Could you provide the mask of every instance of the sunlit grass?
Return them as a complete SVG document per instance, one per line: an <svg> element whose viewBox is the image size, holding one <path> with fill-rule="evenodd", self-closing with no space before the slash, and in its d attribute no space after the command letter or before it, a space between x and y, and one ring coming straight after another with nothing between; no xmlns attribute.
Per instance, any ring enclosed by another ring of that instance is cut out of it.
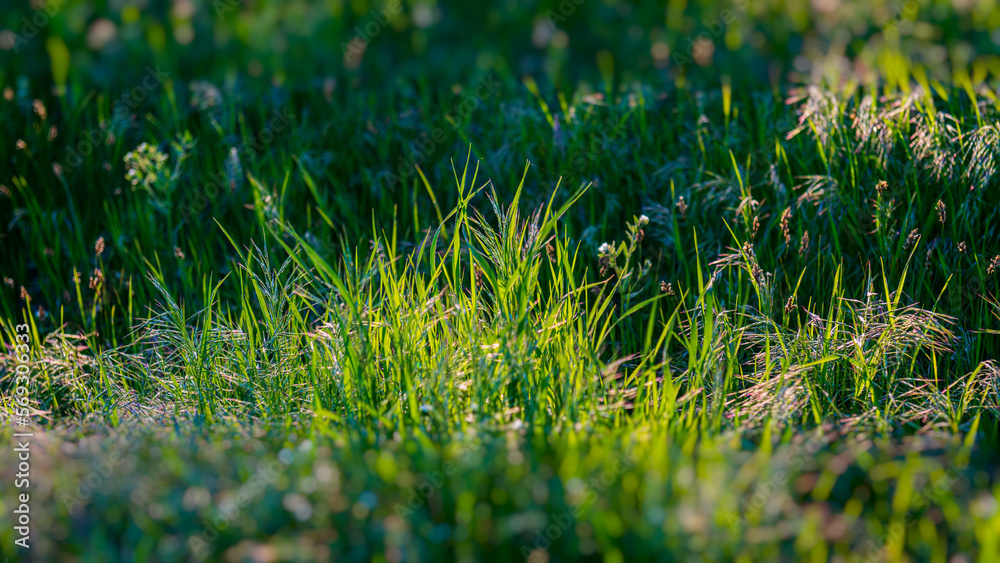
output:
<svg viewBox="0 0 1000 563"><path fill-rule="evenodd" d="M146 127L109 123L92 105L60 108L73 123L0 104L1 117L23 130L24 149L0 137L0 150L17 155L1 209L14 253L4 254L3 339L9 351L16 322L31 326L32 407L46 453L39 519L51 533L47 551L172 560L194 557L422 560L598 557L611 561L672 553L747 560L839 557L938 559L960 551L986 560L999 555L995 456L1000 412L996 286L999 268L997 103L984 84L930 89L915 70L909 88L817 87L774 94L677 90L663 102L646 86L598 104L588 93L558 95L510 83L426 154L420 151L454 102L449 96L381 102L303 96L277 109L262 98L244 106L227 91L223 107L176 110L171 99L149 106ZM116 132L77 167L54 168L66 146L102 125ZM276 109L292 117L287 127L250 151ZM204 525L242 494L249 500L213 532ZM0 379L6 397L13 386L8 352Z"/></svg>

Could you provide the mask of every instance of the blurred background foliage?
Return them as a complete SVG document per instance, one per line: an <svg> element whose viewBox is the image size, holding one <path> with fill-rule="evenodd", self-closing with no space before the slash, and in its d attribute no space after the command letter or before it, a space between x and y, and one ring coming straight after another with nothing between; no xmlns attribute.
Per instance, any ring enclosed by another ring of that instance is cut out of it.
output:
<svg viewBox="0 0 1000 563"><path fill-rule="evenodd" d="M34 0L9 4L0 19L0 81L10 83L14 77L27 76L33 85L74 83L105 88L131 83L144 74L146 65L156 64L181 80L256 77L278 86L321 87L329 77L352 87L385 85L387 81L450 81L489 69L511 76L531 75L568 89L585 80L615 77L620 84L636 79L659 85L694 78L712 81L725 73L751 83L800 82L841 74L846 67L869 79L882 57L901 56L927 68L930 77L945 80L957 70L971 69L978 79L1000 74L1000 15L995 0L812 0L808 2L780 0L689 1L555 0L509 0L494 2L414 0L375 2L360 0L291 1L191 0ZM367 40L358 56L344 56L358 36Z"/></svg>

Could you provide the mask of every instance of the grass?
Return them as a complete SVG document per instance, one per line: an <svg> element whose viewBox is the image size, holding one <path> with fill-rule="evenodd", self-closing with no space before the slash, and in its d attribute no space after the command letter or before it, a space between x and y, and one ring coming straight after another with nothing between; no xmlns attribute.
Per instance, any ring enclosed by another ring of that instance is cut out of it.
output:
<svg viewBox="0 0 1000 563"><path fill-rule="evenodd" d="M9 155L0 204L5 243L0 378L8 414L13 407L18 323L30 326L33 537L37 556L70 560L642 560L668 553L679 559L992 560L1000 556L1000 493L995 458L1000 442L1000 303L995 296L1000 267L1000 108L993 76L930 78L920 65L886 57L875 81L820 80L810 86L762 88L631 85L566 89L502 73L472 76L446 92L422 85L377 98L352 89L315 90L165 79L136 110L116 113L114 99L75 92L36 99L13 88L0 104L0 154ZM12 498L4 497L0 549L14 559ZM498 85L488 94L476 93L482 78Z"/></svg>

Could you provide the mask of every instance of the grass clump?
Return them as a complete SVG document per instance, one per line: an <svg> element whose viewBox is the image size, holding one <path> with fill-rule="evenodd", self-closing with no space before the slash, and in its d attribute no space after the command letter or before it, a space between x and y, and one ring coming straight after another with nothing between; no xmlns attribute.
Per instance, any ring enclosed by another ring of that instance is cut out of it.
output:
<svg viewBox="0 0 1000 563"><path fill-rule="evenodd" d="M38 525L51 532L38 551L68 559L242 560L645 559L664 554L725 559L944 559L959 552L986 561L998 556L996 467L1000 410L998 355L996 122L1000 109L984 82L931 87L918 69L901 64L880 87L840 82L766 93L635 86L605 97L508 82L478 110L496 120L490 128L473 115L434 137L455 101L445 94L382 100L303 93L277 109L264 97L248 105L235 88L213 90L213 106L175 104L178 91L192 103L212 89L201 83L187 94L172 84L145 109L149 127L125 127L72 169L46 166L90 127L112 126L96 112L59 97L63 121L3 103L0 112L42 160L16 154L1 213L18 255L0 257L5 273L0 388L11 411L17 323L30 326L31 414L38 432ZM428 134L439 146L403 175L397 167ZM288 125L253 149L276 109ZM357 144L336 136L340 128L365 132Z"/></svg>

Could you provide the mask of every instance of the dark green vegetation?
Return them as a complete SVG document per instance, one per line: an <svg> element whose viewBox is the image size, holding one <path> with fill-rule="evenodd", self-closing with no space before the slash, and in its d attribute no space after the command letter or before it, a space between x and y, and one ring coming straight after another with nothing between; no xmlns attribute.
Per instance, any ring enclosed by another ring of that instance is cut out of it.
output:
<svg viewBox="0 0 1000 563"><path fill-rule="evenodd" d="M164 43L157 13L121 11L119 41L90 53L69 9L6 61L0 78L1 374L5 413L14 412L16 324L29 325L33 443L33 556L73 560L965 560L1000 558L1000 58L989 50L996 10L922 6L917 23L897 17L899 37L874 4L811 30L810 16L770 3L668 9L666 22L590 53L604 36L663 19L664 10L590 1L554 20L580 49L567 49L556 32L533 48L531 31L560 5L456 14L447 6L407 4L371 39L362 64L338 53L333 69L301 36L348 39L375 16L357 9L357 21L307 11L298 20L317 28L290 32L268 6L201 8L188 18L196 38L187 47ZM701 62L658 56L681 51L722 9L738 10ZM1 499L0 552L13 558L13 495ZM946 48L938 61L900 55L900 48L927 46L927 26ZM502 48L462 42L463 25L513 38ZM858 61L851 72L809 50L823 48ZM287 34L285 49L268 58L256 41ZM168 20L173 40L187 40L186 19ZM845 25L861 38L845 44L837 34ZM13 482L13 461L0 466L4 482ZM811 78L796 54L812 56Z"/></svg>

